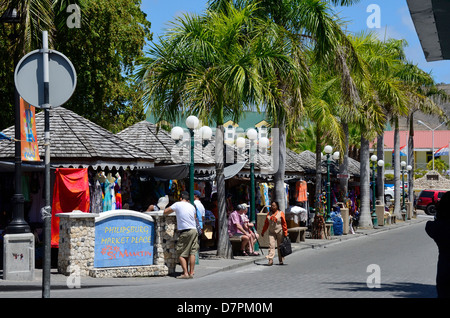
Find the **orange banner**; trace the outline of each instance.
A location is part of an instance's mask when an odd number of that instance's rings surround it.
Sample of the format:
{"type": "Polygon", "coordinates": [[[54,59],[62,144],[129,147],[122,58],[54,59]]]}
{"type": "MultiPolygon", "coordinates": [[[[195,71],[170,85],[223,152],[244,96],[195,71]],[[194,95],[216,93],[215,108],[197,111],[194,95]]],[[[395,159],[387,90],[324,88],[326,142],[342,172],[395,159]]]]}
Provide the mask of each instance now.
{"type": "Polygon", "coordinates": [[[35,107],[30,105],[21,98],[20,99],[20,114],[21,146],[22,161],[40,161],[39,151],[36,132],[36,126],[35,107]]]}

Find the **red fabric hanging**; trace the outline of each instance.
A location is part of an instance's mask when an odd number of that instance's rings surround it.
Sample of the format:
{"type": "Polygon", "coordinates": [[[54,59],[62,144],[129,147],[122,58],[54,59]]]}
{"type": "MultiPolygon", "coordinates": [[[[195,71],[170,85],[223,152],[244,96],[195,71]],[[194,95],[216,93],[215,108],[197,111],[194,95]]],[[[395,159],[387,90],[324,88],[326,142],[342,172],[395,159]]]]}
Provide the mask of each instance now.
{"type": "Polygon", "coordinates": [[[59,245],[59,217],[55,217],[56,214],[66,212],[71,212],[74,210],[79,210],[83,212],[89,212],[90,202],[88,172],[87,168],[76,169],[70,168],[56,168],[56,175],[53,192],[52,212],[51,233],[51,247],[57,248],[59,245]]]}

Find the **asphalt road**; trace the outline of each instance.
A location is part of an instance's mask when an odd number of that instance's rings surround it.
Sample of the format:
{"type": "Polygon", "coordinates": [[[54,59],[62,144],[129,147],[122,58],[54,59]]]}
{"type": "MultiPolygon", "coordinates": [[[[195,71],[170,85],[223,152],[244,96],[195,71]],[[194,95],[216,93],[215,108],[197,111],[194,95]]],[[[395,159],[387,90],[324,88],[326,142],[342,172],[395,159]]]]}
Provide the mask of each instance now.
{"type": "MultiPolygon", "coordinates": [[[[251,298],[258,299],[283,298],[336,298],[340,299],[359,298],[436,298],[435,281],[437,257],[437,247],[424,231],[425,221],[337,243],[321,248],[301,250],[287,257],[285,264],[281,266],[275,261],[273,266],[267,266],[265,261],[260,260],[256,263],[202,277],[186,280],[179,280],[172,277],[96,280],[95,284],[82,284],[80,288],[68,289],[65,282],[55,283],[51,293],[51,298],[153,298],[160,299],[175,298],[179,301],[186,298],[209,298],[214,300],[251,298]]],[[[25,286],[4,286],[0,290],[0,298],[41,298],[41,291],[39,286],[32,288],[25,286]]]]}

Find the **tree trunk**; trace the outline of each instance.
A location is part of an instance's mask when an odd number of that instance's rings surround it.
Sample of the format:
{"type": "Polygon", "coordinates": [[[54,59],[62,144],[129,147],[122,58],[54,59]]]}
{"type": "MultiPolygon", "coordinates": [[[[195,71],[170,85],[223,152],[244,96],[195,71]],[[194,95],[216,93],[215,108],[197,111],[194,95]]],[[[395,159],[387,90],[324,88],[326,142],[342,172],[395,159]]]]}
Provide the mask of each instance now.
{"type": "Polygon", "coordinates": [[[319,197],[322,192],[322,169],[321,165],[322,159],[321,160],[322,154],[322,153],[321,135],[318,128],[316,130],[316,175],[315,180],[316,178],[315,189],[315,194],[314,201],[315,205],[314,205],[316,213],[316,215],[319,211],[320,206],[320,202],[319,197]]]}
{"type": "Polygon", "coordinates": [[[400,135],[399,131],[398,118],[395,118],[394,142],[394,165],[393,163],[394,169],[394,214],[397,218],[401,219],[401,191],[400,186],[401,188],[400,173],[400,135]]]}
{"type": "MultiPolygon", "coordinates": [[[[341,165],[339,166],[339,170],[340,174],[344,175],[348,175],[349,174],[348,170],[348,166],[349,144],[349,132],[348,123],[344,122],[346,123],[342,123],[343,129],[345,136],[344,146],[343,161],[341,165]]],[[[340,189],[339,193],[341,197],[340,199],[344,201],[348,196],[348,178],[341,178],[340,180],[339,178],[340,189]]]]}
{"type": "Polygon", "coordinates": [[[286,141],[285,128],[284,121],[282,121],[277,128],[278,128],[278,132],[279,136],[278,137],[279,143],[278,164],[278,168],[274,175],[274,184],[275,188],[274,194],[275,196],[274,201],[278,202],[281,211],[286,211],[287,204],[286,199],[286,193],[284,183],[285,185],[285,168],[286,146],[286,141]]]}
{"type": "Polygon", "coordinates": [[[369,141],[361,135],[360,167],[360,214],[359,227],[364,228],[368,228],[372,227],[371,211],[370,200],[370,158],[369,141]]]}
{"type": "MultiPolygon", "coordinates": [[[[376,191],[376,196],[378,200],[382,202],[383,206],[384,204],[384,166],[381,167],[377,164],[376,191]]],[[[377,136],[377,159],[379,160],[383,160],[384,162],[384,133],[383,133],[377,136]]]]}
{"type": "Polygon", "coordinates": [[[226,196],[225,189],[224,166],[224,132],[223,125],[218,125],[216,129],[215,148],[216,176],[217,189],[218,207],[218,215],[219,219],[218,224],[219,227],[218,232],[217,255],[218,257],[227,258],[233,258],[232,249],[227,230],[228,224],[226,209],[226,196]]]}

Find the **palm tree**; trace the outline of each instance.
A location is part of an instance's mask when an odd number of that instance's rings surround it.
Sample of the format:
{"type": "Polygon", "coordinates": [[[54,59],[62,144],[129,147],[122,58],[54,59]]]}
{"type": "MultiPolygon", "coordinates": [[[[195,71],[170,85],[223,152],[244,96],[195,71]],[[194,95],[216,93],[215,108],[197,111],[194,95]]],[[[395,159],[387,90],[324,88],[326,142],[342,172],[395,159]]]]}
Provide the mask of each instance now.
{"type": "Polygon", "coordinates": [[[405,98],[402,83],[395,75],[394,69],[401,61],[401,55],[402,51],[400,46],[401,42],[393,40],[385,43],[378,40],[372,33],[359,35],[351,38],[355,48],[364,64],[366,70],[365,77],[358,77],[357,84],[362,101],[356,121],[360,125],[361,133],[361,142],[360,157],[361,173],[360,177],[361,189],[361,214],[360,225],[364,227],[368,227],[372,225],[370,214],[370,191],[369,140],[373,140],[376,134],[382,134],[386,120],[385,113],[397,115],[405,112],[405,98]]]}
{"type": "Polygon", "coordinates": [[[278,92],[275,88],[279,86],[276,73],[293,79],[293,85],[299,86],[296,80],[302,78],[299,65],[291,56],[293,47],[287,46],[284,40],[286,33],[275,24],[254,17],[253,13],[257,8],[256,4],[237,8],[229,5],[225,11],[207,11],[205,15],[186,15],[177,19],[167,34],[160,39],[160,44],[153,44],[147,57],[143,58],[137,77],[145,92],[144,101],[157,118],[175,122],[181,112],[197,114],[203,122],[216,124],[216,174],[219,214],[219,235],[217,256],[229,258],[232,256],[227,230],[223,152],[223,124],[226,113],[232,115],[234,121],[238,121],[244,109],[263,104],[270,104],[279,99],[278,92]]]}
{"type": "MultiPolygon", "coordinates": [[[[434,82],[430,74],[425,72],[417,67],[416,65],[409,64],[404,67],[403,72],[399,75],[408,83],[410,87],[408,95],[409,97],[409,112],[407,120],[409,124],[408,153],[408,165],[415,166],[414,159],[414,113],[420,111],[426,114],[439,116],[443,120],[449,121],[449,119],[441,107],[436,104],[436,101],[444,102],[448,101],[449,97],[447,93],[443,90],[438,88],[434,82]]],[[[414,180],[414,169],[409,172],[408,197],[409,202],[413,202],[414,180]]]]}
{"type": "MultiPolygon", "coordinates": [[[[359,1],[343,0],[324,1],[314,0],[288,0],[284,1],[270,0],[209,0],[210,9],[219,11],[226,9],[227,4],[231,2],[237,7],[256,3],[260,4],[260,9],[256,11],[257,16],[265,19],[269,19],[288,31],[290,35],[285,39],[292,43],[299,43],[299,51],[296,51],[298,60],[302,61],[306,51],[312,50],[315,62],[322,63],[324,67],[329,63],[341,71],[344,94],[347,98],[354,98],[354,86],[349,75],[347,63],[356,61],[351,44],[342,30],[339,20],[333,13],[329,4],[350,5],[359,1]],[[347,58],[343,58],[346,50],[347,58]]],[[[282,94],[278,95],[278,100],[273,99],[271,103],[265,103],[267,112],[273,120],[273,126],[279,130],[279,169],[274,173],[275,193],[275,200],[279,202],[281,210],[285,210],[284,173],[286,145],[286,131],[296,127],[303,109],[302,100],[308,93],[308,86],[293,87],[290,82],[291,78],[278,76],[279,84],[277,88],[282,94]]],[[[305,63],[301,63],[304,67],[303,73],[307,72],[305,63]]],[[[308,83],[299,80],[300,84],[308,83]]],[[[355,70],[358,63],[354,63],[355,70]]]]}
{"type": "Polygon", "coordinates": [[[315,137],[316,143],[315,147],[316,161],[316,178],[315,199],[316,211],[319,206],[319,196],[322,192],[322,154],[325,144],[335,145],[335,150],[342,151],[344,144],[344,136],[340,120],[338,114],[342,97],[340,83],[339,79],[328,71],[323,71],[321,65],[314,65],[311,69],[313,91],[305,101],[306,115],[313,124],[315,132],[315,137]]]}

